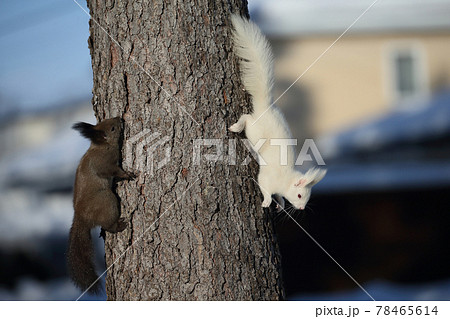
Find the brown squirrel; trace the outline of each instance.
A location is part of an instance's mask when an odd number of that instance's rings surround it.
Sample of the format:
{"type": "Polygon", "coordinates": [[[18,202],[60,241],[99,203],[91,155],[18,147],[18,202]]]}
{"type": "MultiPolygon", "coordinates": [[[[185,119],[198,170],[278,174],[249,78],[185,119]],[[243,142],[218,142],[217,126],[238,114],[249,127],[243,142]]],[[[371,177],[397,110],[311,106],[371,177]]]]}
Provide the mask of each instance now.
{"type": "Polygon", "coordinates": [[[93,293],[99,293],[101,289],[95,269],[93,258],[93,251],[90,230],[99,225],[106,231],[114,233],[123,231],[128,225],[123,218],[119,218],[120,214],[119,202],[112,190],[114,177],[129,180],[135,178],[133,174],[126,172],[119,167],[120,151],[120,140],[122,132],[122,120],[117,117],[102,121],[95,126],[87,123],[81,122],[74,124],[72,128],[79,131],[83,136],[91,140],[91,144],[88,150],[82,158],[77,169],[74,188],[74,216],[69,238],[67,256],[68,272],[75,285],[84,291],[94,284],[89,291],[93,293]]]}

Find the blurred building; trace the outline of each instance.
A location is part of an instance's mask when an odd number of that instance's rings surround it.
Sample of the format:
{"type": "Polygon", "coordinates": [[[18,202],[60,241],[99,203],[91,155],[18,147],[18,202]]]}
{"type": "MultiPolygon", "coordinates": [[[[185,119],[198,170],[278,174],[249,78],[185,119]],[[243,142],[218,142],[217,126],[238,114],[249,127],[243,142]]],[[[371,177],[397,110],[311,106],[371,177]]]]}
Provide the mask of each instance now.
{"type": "Polygon", "coordinates": [[[448,57],[450,50],[450,2],[445,0],[422,1],[412,0],[379,1],[372,7],[324,54],[337,38],[372,4],[374,0],[322,1],[266,1],[255,7],[252,17],[258,21],[274,46],[276,61],[275,69],[277,90],[276,98],[306,70],[308,70],[288,92],[277,103],[289,113],[297,116],[289,123],[297,135],[319,136],[336,132],[370,118],[384,114],[398,107],[412,108],[435,92],[450,85],[450,61],[448,57]],[[307,117],[309,122],[300,118],[307,117]]]}

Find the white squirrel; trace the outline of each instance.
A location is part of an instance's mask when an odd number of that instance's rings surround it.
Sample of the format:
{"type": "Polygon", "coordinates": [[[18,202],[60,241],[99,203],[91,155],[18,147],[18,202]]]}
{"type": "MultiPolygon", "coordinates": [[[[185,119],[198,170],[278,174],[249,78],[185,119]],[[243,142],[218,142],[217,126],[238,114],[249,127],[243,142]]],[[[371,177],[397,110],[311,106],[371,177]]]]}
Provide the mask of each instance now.
{"type": "Polygon", "coordinates": [[[284,207],[284,197],[297,209],[304,210],[311,194],[311,187],[319,182],[326,175],[326,170],[315,168],[309,169],[305,174],[295,168],[295,146],[280,143],[282,139],[293,139],[287,123],[281,111],[272,103],[273,71],[272,73],[273,58],[270,46],[265,37],[257,26],[252,22],[234,14],[231,18],[234,29],[233,37],[235,52],[241,58],[240,65],[242,81],[246,90],[251,96],[253,107],[253,113],[242,115],[236,123],[229,127],[229,131],[239,133],[245,129],[245,133],[253,148],[267,165],[261,165],[258,177],[258,183],[264,198],[261,207],[269,207],[272,201],[271,195],[275,196],[278,212],[284,207]],[[263,139],[269,140],[258,149],[254,146],[263,139]],[[287,148],[287,157],[283,163],[281,151],[287,148]],[[281,145],[287,146],[283,149],[281,145]]]}

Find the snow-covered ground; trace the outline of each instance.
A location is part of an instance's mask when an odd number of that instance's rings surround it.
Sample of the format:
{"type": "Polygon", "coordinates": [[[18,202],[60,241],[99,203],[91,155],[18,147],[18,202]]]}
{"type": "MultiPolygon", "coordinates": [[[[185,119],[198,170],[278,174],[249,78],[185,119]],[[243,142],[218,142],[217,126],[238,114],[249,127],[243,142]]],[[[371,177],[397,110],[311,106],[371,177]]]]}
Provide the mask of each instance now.
{"type": "MultiPolygon", "coordinates": [[[[75,300],[80,297],[81,293],[70,281],[69,279],[61,279],[44,282],[40,282],[30,278],[23,278],[19,283],[16,288],[12,290],[8,290],[0,288],[0,300],[16,300],[20,301],[29,300],[51,300],[56,301],[69,300],[75,300]]],[[[98,295],[94,295],[84,294],[79,300],[106,300],[106,295],[103,293],[98,295]]]]}
{"type": "MultiPolygon", "coordinates": [[[[363,285],[365,290],[377,301],[442,301],[440,300],[446,301],[450,300],[450,279],[442,281],[429,283],[405,285],[407,284],[397,284],[379,280],[377,281],[373,281],[363,285]]],[[[347,300],[366,301],[371,299],[364,291],[358,288],[352,290],[332,292],[297,295],[292,297],[291,300],[318,301],[340,301],[347,300]]]]}
{"type": "Polygon", "coordinates": [[[71,194],[41,194],[25,189],[3,191],[0,195],[0,247],[16,247],[22,245],[32,246],[35,242],[35,238],[42,238],[49,235],[58,236],[67,235],[73,217],[72,198],[71,194]]]}
{"type": "MultiPolygon", "coordinates": [[[[450,300],[450,280],[423,284],[406,285],[390,283],[385,281],[374,281],[364,285],[364,287],[375,300],[380,301],[446,301],[450,300]]],[[[48,282],[41,282],[28,278],[23,278],[14,290],[0,289],[0,300],[76,300],[81,294],[68,279],[53,280],[48,282]]],[[[352,290],[311,294],[302,294],[291,297],[290,300],[311,301],[363,301],[372,300],[361,289],[356,288],[352,290]]],[[[80,300],[106,300],[106,295],[103,293],[97,296],[86,294],[80,300]]]]}

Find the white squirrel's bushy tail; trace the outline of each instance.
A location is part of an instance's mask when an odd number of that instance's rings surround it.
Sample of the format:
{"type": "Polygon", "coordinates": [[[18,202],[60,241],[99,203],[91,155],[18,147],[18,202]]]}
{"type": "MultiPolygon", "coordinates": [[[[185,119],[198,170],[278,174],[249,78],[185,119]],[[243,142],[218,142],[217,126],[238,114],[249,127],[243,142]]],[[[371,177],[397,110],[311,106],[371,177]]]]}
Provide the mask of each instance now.
{"type": "Polygon", "coordinates": [[[241,76],[245,88],[252,97],[253,109],[253,114],[258,115],[265,111],[271,105],[271,92],[273,84],[273,75],[272,71],[273,57],[270,46],[263,34],[256,24],[237,15],[233,14],[231,18],[234,29],[233,33],[233,37],[235,52],[242,59],[240,62],[241,76]]]}

